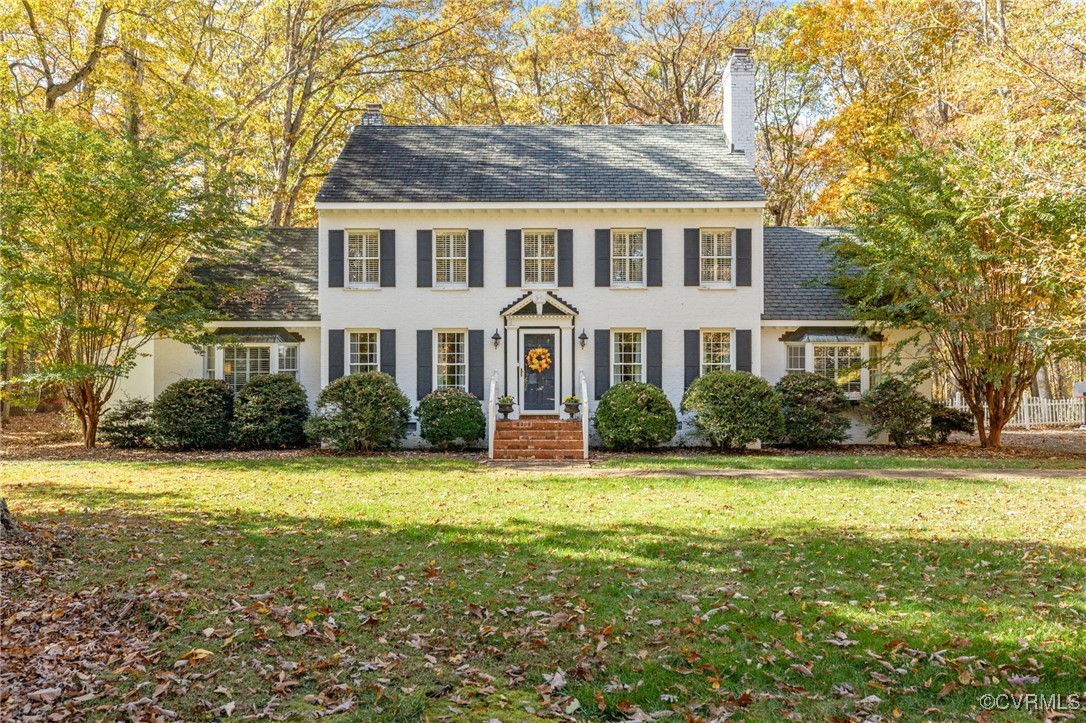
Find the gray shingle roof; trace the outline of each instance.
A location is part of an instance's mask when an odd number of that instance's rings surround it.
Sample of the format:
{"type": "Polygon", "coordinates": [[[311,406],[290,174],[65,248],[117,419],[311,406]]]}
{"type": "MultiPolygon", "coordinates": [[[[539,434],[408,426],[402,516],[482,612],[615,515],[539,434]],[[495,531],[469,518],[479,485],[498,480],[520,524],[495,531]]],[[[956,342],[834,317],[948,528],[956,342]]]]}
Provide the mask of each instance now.
{"type": "Polygon", "coordinates": [[[359,126],[354,129],[317,196],[317,202],[654,202],[762,201],[765,195],[755,175],[740,153],[731,153],[722,128],[714,125],[508,126],[359,126]]]}
{"type": "Polygon", "coordinates": [[[764,273],[765,291],[763,320],[839,320],[849,318],[835,290],[826,283],[831,267],[831,253],[820,246],[826,239],[841,233],[837,228],[764,227],[764,273]]]}
{"type": "Polygon", "coordinates": [[[275,321],[279,322],[319,320],[318,305],[318,231],[314,228],[260,229],[253,240],[224,261],[211,264],[196,261],[192,274],[195,281],[211,289],[215,297],[212,302],[215,313],[223,319],[249,321],[275,321]]]}

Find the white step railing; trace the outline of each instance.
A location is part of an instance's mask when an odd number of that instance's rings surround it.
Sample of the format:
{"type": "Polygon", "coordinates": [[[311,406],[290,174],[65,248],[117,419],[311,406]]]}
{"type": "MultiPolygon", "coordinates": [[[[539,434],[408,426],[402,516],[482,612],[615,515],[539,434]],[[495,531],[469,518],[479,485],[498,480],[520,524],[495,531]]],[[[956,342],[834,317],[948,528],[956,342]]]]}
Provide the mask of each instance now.
{"type": "MultiPolygon", "coordinates": [[[[1086,423],[1086,401],[1079,399],[1056,399],[1025,397],[1021,402],[1015,416],[1005,425],[1006,429],[1024,429],[1029,430],[1034,427],[1057,426],[1061,427],[1072,426],[1076,427],[1086,423]]],[[[948,404],[951,408],[970,411],[961,394],[956,394],[948,404]]]]}
{"type": "Polygon", "coordinates": [[[496,369],[492,374],[489,392],[487,411],[488,451],[488,459],[494,459],[494,443],[496,432],[496,423],[498,388],[498,373],[496,369]]]}
{"type": "Polygon", "coordinates": [[[579,370],[579,393],[581,400],[580,408],[582,427],[582,436],[583,458],[588,460],[589,454],[589,438],[590,412],[587,382],[583,370],[579,370]]]}

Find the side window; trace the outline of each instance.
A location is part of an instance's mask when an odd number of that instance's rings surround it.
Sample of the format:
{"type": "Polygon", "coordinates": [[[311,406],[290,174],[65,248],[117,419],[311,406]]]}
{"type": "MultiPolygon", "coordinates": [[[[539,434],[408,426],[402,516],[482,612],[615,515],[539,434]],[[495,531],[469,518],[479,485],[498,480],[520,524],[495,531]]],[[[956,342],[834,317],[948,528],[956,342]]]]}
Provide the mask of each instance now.
{"type": "Polygon", "coordinates": [[[797,373],[806,371],[806,347],[802,344],[792,344],[787,346],[786,373],[797,373]]]}

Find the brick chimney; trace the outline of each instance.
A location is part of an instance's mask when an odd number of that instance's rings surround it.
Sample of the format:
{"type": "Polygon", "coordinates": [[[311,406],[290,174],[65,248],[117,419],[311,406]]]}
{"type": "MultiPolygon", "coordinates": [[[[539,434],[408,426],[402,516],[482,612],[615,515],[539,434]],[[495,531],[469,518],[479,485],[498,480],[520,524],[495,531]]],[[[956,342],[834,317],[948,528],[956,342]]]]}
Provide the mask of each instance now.
{"type": "Polygon", "coordinates": [[[385,123],[382,112],[382,103],[368,103],[366,107],[361,119],[360,124],[366,126],[383,126],[385,123]]]}
{"type": "Polygon", "coordinates": [[[752,169],[754,165],[755,135],[755,71],[749,48],[738,47],[732,49],[722,78],[723,92],[723,105],[722,114],[724,130],[733,152],[743,152],[748,164],[752,169]]]}

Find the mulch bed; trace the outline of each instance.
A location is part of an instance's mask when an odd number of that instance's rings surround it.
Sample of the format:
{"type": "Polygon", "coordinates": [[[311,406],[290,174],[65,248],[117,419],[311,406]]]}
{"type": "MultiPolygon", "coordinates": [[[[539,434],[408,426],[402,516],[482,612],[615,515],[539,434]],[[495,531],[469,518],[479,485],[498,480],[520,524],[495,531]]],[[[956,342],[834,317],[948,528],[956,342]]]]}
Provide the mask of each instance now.
{"type": "MultiPolygon", "coordinates": [[[[77,429],[63,414],[50,413],[14,417],[0,433],[0,460],[15,460],[184,461],[287,459],[317,456],[343,456],[335,451],[313,449],[291,450],[174,452],[155,450],[120,450],[103,446],[89,450],[83,446],[77,429]]],[[[998,450],[978,447],[975,437],[956,435],[949,444],[911,447],[905,450],[898,450],[888,445],[850,445],[837,449],[813,450],[772,449],[729,453],[750,456],[784,455],[795,456],[834,456],[845,454],[860,456],[901,456],[935,458],[1086,460],[1086,431],[1063,429],[1004,432],[1004,446],[998,450]]],[[[397,450],[369,455],[374,457],[425,458],[439,456],[444,459],[485,460],[485,451],[441,452],[426,450],[397,450]]],[[[664,456],[699,456],[709,453],[704,447],[661,448],[649,453],[664,456]]],[[[623,459],[631,455],[593,450],[591,460],[623,459]]]]}

